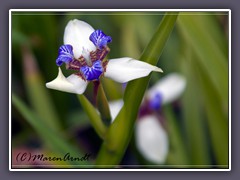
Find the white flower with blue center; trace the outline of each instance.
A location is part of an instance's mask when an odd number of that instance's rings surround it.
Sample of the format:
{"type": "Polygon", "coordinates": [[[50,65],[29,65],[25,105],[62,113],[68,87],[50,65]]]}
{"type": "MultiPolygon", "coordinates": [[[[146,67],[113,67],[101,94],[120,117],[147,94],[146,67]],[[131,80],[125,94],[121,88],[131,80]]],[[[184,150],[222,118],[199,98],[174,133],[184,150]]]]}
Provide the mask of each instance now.
{"type": "Polygon", "coordinates": [[[165,129],[162,125],[158,116],[155,115],[157,114],[152,112],[157,111],[165,104],[171,103],[176,100],[181,96],[185,89],[186,85],[186,81],[185,77],[177,73],[171,73],[160,80],[152,87],[148,90],[146,94],[147,104],[147,108],[149,109],[149,113],[139,118],[136,124],[135,137],[136,141],[136,145],[140,153],[148,160],[157,164],[163,164],[167,157],[169,149],[169,142],[168,135],[165,129]]]}
{"type": "Polygon", "coordinates": [[[67,25],[65,29],[64,36],[64,44],[59,49],[58,56],[56,60],[57,67],[65,63],[67,69],[75,70],[77,72],[66,78],[64,75],[63,76],[60,66],[57,78],[50,82],[45,84],[47,87],[53,89],[73,93],[80,94],[84,93],[87,86],[88,82],[93,81],[97,81],[103,76],[114,80],[120,83],[124,83],[135,79],[143,77],[148,76],[150,72],[154,71],[159,72],[163,71],[157,67],[144,62],[140,61],[127,57],[120,58],[108,60],[105,59],[106,55],[111,51],[107,45],[108,43],[112,42],[112,38],[100,30],[95,30],[87,23],[76,19],[70,21],[67,25]]]}
{"type": "MultiPolygon", "coordinates": [[[[136,146],[138,150],[146,160],[150,161],[156,164],[163,164],[166,160],[169,150],[169,142],[168,135],[166,129],[162,125],[156,113],[164,104],[170,103],[178,99],[184,91],[186,86],[186,81],[185,77],[180,74],[176,73],[171,73],[158,81],[146,92],[145,97],[146,100],[143,102],[140,108],[140,111],[135,127],[135,138],[136,146]]],[[[111,114],[114,120],[120,111],[123,105],[124,104],[122,100],[117,100],[109,103],[111,114]]]]}

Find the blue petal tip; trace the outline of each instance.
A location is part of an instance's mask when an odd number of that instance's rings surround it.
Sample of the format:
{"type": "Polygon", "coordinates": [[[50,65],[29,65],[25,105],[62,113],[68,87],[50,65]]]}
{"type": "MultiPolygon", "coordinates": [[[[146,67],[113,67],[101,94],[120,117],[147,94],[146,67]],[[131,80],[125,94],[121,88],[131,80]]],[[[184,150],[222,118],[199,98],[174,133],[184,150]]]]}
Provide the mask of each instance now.
{"type": "Polygon", "coordinates": [[[156,93],[153,97],[151,100],[150,98],[149,105],[152,110],[159,110],[161,107],[163,98],[161,93],[156,93]]]}
{"type": "Polygon", "coordinates": [[[102,30],[95,30],[90,36],[89,38],[91,42],[92,41],[94,45],[98,47],[100,49],[104,48],[108,43],[112,42],[112,38],[111,37],[106,35],[102,30]]]}
{"type": "Polygon", "coordinates": [[[68,63],[74,59],[73,52],[73,48],[72,46],[67,44],[68,45],[64,45],[60,46],[58,53],[58,59],[57,57],[56,62],[57,66],[61,66],[64,63],[68,63]]]}
{"type": "Polygon", "coordinates": [[[86,79],[86,80],[90,81],[95,80],[99,80],[100,77],[104,70],[103,68],[100,60],[96,60],[98,61],[95,61],[91,67],[87,66],[84,66],[80,68],[80,70],[83,74],[86,79]]]}

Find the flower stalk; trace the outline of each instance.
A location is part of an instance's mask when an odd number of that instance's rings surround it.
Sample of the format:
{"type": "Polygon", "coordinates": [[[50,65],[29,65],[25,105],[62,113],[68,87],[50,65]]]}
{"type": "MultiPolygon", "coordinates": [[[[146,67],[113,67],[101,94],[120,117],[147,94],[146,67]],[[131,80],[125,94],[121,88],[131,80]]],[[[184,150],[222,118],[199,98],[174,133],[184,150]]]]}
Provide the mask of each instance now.
{"type": "Polygon", "coordinates": [[[98,83],[98,88],[96,96],[96,105],[100,113],[101,117],[101,118],[103,122],[106,126],[109,126],[111,122],[111,116],[108,103],[103,87],[101,83],[99,82],[98,81],[99,85],[98,83]]]}
{"type": "Polygon", "coordinates": [[[96,132],[99,136],[100,138],[105,139],[106,131],[107,133],[107,128],[98,114],[96,110],[93,105],[92,105],[84,95],[78,95],[78,98],[80,102],[81,103],[84,110],[87,114],[92,125],[96,132]]]}

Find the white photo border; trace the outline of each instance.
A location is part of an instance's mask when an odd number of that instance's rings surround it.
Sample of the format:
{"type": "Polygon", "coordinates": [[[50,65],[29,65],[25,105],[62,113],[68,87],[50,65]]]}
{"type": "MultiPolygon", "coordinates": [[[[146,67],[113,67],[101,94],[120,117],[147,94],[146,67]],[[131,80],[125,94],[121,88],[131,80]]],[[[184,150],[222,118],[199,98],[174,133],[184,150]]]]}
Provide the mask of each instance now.
{"type": "Polygon", "coordinates": [[[9,12],[9,171],[231,171],[231,9],[10,9],[9,12]],[[119,168],[111,169],[106,168],[102,169],[93,169],[95,168],[89,169],[85,168],[81,169],[59,168],[30,169],[31,168],[22,169],[12,168],[12,154],[11,150],[12,146],[12,132],[11,128],[12,126],[11,122],[12,122],[11,116],[12,110],[12,85],[11,87],[12,77],[11,73],[12,71],[12,39],[11,34],[12,24],[11,26],[12,20],[12,12],[46,12],[50,13],[55,12],[108,12],[227,12],[228,14],[229,29],[228,30],[229,34],[228,47],[229,52],[228,59],[229,57],[228,68],[228,80],[229,92],[228,96],[229,100],[228,105],[229,117],[229,132],[228,136],[229,146],[228,168],[222,169],[184,169],[179,168],[175,169],[117,169],[119,168]]]}

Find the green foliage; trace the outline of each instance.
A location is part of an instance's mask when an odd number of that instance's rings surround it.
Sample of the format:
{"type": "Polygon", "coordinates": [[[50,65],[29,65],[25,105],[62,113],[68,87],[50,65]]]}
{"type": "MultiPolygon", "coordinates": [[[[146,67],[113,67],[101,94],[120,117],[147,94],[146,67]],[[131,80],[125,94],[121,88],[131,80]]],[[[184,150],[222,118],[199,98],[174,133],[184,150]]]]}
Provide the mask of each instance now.
{"type": "MultiPolygon", "coordinates": [[[[84,155],[83,154],[80,150],[68,143],[60,133],[53,130],[40,118],[30,109],[23,103],[21,99],[15,95],[13,93],[12,98],[12,102],[13,104],[18,110],[25,119],[34,129],[38,134],[39,136],[46,145],[49,148],[54,152],[60,156],[63,157],[66,153],[70,153],[72,157],[81,157],[84,155]]],[[[76,161],[71,162],[75,165],[85,165],[89,163],[88,161],[83,161],[80,163],[76,161]]],[[[73,169],[73,166],[69,166],[72,167],[73,169]]]]}

